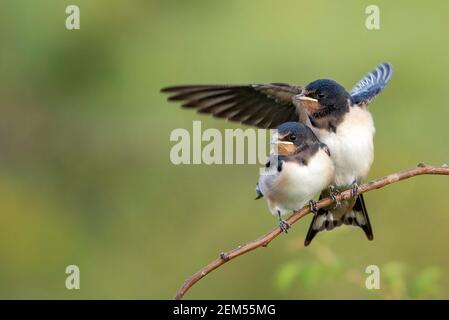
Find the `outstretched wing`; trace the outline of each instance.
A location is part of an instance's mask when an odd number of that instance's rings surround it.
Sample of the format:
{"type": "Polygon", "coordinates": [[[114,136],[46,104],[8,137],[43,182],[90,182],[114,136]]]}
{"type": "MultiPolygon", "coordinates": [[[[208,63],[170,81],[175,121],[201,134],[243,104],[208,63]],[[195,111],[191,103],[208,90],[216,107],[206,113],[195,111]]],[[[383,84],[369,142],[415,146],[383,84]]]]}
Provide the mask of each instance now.
{"type": "Polygon", "coordinates": [[[196,85],[176,86],[164,88],[160,91],[170,94],[168,101],[183,101],[182,106],[186,108],[195,108],[200,113],[208,113],[214,116],[262,128],[275,128],[281,124],[288,121],[299,121],[299,115],[292,99],[303,91],[303,87],[279,83],[271,84],[235,85],[196,85]]]}
{"type": "Polygon", "coordinates": [[[383,63],[379,65],[375,69],[368,74],[354,86],[351,92],[351,96],[353,103],[361,105],[366,105],[370,103],[374,98],[377,95],[382,91],[388,82],[391,78],[393,72],[393,68],[391,64],[387,63],[383,63]]]}

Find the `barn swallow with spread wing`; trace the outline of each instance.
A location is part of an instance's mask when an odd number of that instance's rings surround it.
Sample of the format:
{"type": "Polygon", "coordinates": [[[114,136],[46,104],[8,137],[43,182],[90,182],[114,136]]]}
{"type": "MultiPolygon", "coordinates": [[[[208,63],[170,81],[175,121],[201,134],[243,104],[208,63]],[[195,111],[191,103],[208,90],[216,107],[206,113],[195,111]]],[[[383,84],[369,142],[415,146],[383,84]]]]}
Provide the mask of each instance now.
{"type": "Polygon", "coordinates": [[[278,217],[280,229],[286,233],[290,225],[281,218],[286,214],[300,209],[309,202],[311,206],[315,206],[312,199],[329,186],[334,176],[334,165],[327,146],[319,141],[310,128],[299,122],[288,122],[279,126],[277,131],[272,137],[272,142],[275,146],[276,153],[270,155],[270,158],[266,165],[265,171],[261,173],[259,181],[256,187],[257,198],[264,196],[267,200],[268,205],[272,214],[278,217]]]}
{"type": "MultiPolygon", "coordinates": [[[[333,80],[321,79],[312,82],[305,87],[280,83],[240,85],[188,85],[163,88],[162,92],[170,93],[169,101],[183,101],[183,107],[194,108],[199,112],[262,128],[275,128],[284,122],[295,121],[303,123],[310,127],[320,141],[328,146],[335,168],[335,173],[332,184],[338,190],[352,188],[353,199],[342,202],[333,207],[321,209],[315,214],[304,244],[308,245],[319,231],[330,230],[343,224],[358,226],[362,228],[369,240],[374,239],[363,196],[357,194],[358,184],[366,178],[374,158],[373,139],[375,131],[373,120],[367,106],[384,88],[392,76],[392,65],[383,62],[356,84],[350,92],[333,80]]],[[[336,197],[334,193],[325,191],[320,198],[328,196],[336,197]]]]}

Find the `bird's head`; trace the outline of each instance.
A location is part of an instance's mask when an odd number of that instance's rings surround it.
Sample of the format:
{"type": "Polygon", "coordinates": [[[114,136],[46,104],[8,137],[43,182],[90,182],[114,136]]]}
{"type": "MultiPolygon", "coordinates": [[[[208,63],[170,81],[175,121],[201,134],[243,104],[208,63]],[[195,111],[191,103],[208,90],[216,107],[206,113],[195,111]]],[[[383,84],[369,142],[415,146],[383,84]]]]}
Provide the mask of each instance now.
{"type": "Polygon", "coordinates": [[[311,117],[317,118],[321,118],[334,113],[346,109],[350,100],[350,95],[343,86],[332,80],[324,79],[319,79],[308,84],[298,98],[311,117]]]}
{"type": "Polygon", "coordinates": [[[298,122],[287,122],[280,125],[277,129],[277,133],[273,134],[272,139],[272,143],[277,149],[277,154],[282,155],[291,155],[297,152],[302,147],[319,141],[310,128],[303,124],[298,122]]]}

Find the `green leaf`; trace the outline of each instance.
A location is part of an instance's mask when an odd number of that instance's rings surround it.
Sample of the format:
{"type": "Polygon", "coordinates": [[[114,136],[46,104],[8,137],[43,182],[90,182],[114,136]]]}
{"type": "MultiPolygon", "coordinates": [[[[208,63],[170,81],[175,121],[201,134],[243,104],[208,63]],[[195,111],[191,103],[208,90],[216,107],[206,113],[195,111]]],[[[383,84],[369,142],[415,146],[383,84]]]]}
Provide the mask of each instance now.
{"type": "Polygon", "coordinates": [[[442,273],[440,268],[436,267],[428,267],[418,274],[415,278],[412,285],[411,294],[412,298],[426,298],[435,297],[441,294],[442,290],[441,284],[441,277],[442,273]]]}
{"type": "Polygon", "coordinates": [[[381,270],[381,281],[383,280],[385,287],[384,289],[390,291],[391,295],[387,298],[391,298],[398,299],[405,298],[407,294],[407,285],[406,276],[407,268],[405,264],[400,262],[388,262],[381,270]]]}
{"type": "Polygon", "coordinates": [[[301,270],[301,264],[297,261],[294,261],[287,263],[280,267],[275,276],[275,285],[279,290],[284,291],[291,287],[292,283],[294,282],[295,278],[297,278],[299,273],[301,270]]]}

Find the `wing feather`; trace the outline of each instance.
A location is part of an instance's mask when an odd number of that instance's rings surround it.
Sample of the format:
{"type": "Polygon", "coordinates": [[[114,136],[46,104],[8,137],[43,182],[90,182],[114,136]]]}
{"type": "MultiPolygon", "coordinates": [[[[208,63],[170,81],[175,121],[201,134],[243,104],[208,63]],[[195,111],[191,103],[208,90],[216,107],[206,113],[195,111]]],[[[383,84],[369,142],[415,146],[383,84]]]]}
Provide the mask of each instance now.
{"type": "Polygon", "coordinates": [[[370,103],[385,87],[391,78],[393,73],[393,68],[391,64],[387,63],[382,63],[369,73],[355,85],[351,91],[351,96],[353,103],[361,105],[366,105],[370,103]]]}
{"type": "Polygon", "coordinates": [[[181,101],[183,107],[197,109],[197,112],[211,114],[216,117],[222,118],[261,128],[274,128],[287,121],[299,121],[299,116],[297,110],[293,102],[293,97],[303,91],[303,86],[290,85],[282,83],[274,83],[272,84],[234,85],[192,85],[176,86],[164,88],[160,91],[170,94],[168,101],[181,101]]]}

